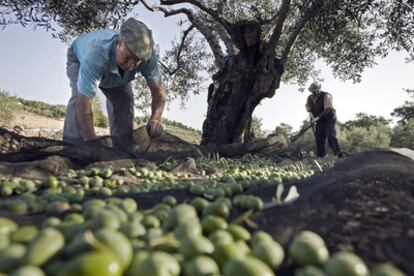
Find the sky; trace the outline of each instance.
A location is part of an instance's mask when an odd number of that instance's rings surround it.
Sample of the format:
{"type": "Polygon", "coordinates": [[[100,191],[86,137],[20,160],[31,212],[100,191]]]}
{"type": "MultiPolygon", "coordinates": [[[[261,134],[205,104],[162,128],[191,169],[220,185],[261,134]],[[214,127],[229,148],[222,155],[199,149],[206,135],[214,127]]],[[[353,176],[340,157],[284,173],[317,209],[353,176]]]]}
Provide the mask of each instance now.
{"type": "MultiPolygon", "coordinates": [[[[68,45],[55,38],[42,29],[33,30],[29,27],[24,28],[19,25],[12,25],[0,31],[0,89],[8,91],[13,94],[26,99],[42,101],[53,104],[66,104],[70,96],[69,83],[65,73],[66,53],[68,45]]],[[[337,111],[338,120],[343,122],[354,119],[357,113],[364,112],[370,115],[376,115],[391,119],[390,113],[397,107],[402,105],[409,98],[407,93],[402,90],[406,88],[414,88],[414,63],[405,63],[406,52],[391,52],[387,58],[377,60],[377,65],[372,68],[367,68],[362,75],[362,82],[355,84],[351,81],[344,82],[333,77],[330,69],[321,62],[317,63],[322,72],[322,90],[332,94],[334,107],[337,111]]],[[[266,130],[272,130],[281,123],[287,123],[293,126],[294,130],[298,130],[302,121],[309,117],[304,107],[308,92],[299,92],[297,86],[282,84],[272,99],[264,99],[253,114],[262,120],[262,128],[266,130]]],[[[165,18],[159,13],[151,13],[139,7],[132,15],[141,20],[153,30],[154,40],[160,47],[161,53],[168,49],[171,44],[171,40],[178,35],[176,24],[177,17],[165,18]]],[[[202,129],[202,124],[207,110],[206,93],[198,96],[192,96],[187,103],[185,109],[181,109],[179,101],[169,104],[164,113],[165,118],[178,121],[197,129],[202,129]]]]}

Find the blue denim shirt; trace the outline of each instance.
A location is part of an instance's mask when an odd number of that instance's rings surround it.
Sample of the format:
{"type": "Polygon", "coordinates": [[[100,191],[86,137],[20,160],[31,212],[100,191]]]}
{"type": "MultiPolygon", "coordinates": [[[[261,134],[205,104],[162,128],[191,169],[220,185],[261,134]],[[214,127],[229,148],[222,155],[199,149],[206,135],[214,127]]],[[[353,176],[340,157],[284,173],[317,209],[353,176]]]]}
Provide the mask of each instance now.
{"type": "Polygon", "coordinates": [[[161,80],[157,60],[157,55],[154,49],[150,60],[141,62],[137,67],[129,71],[125,71],[122,77],[119,73],[116,58],[116,41],[119,34],[119,30],[98,30],[84,34],[75,39],[71,46],[80,64],[78,79],[77,84],[78,92],[89,98],[94,97],[99,86],[106,88],[118,87],[129,83],[135,79],[137,73],[141,73],[145,78],[148,84],[161,80]]]}

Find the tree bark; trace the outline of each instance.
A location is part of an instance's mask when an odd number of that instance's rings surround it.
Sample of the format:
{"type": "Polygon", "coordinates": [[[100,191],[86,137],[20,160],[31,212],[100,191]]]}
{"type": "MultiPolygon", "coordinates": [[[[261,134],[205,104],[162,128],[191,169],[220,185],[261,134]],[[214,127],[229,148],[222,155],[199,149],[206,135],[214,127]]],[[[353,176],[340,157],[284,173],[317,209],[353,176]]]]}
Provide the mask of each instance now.
{"type": "Polygon", "coordinates": [[[239,51],[236,55],[228,55],[222,69],[213,75],[213,83],[210,87],[209,91],[207,116],[203,124],[202,145],[221,145],[235,143],[244,142],[244,134],[248,131],[249,123],[252,118],[253,111],[263,98],[267,97],[271,98],[279,86],[281,77],[283,73],[283,64],[279,59],[275,58],[275,52],[268,50],[268,42],[261,39],[261,23],[254,19],[250,19],[233,24],[230,32],[233,40],[239,51]]]}
{"type": "Polygon", "coordinates": [[[211,88],[208,106],[207,116],[203,124],[203,132],[201,144],[206,145],[210,144],[221,145],[241,142],[245,142],[244,135],[248,130],[249,124],[252,118],[253,111],[263,98],[268,97],[272,97],[279,86],[283,69],[278,59],[271,56],[260,57],[261,52],[252,55],[247,52],[241,52],[237,56],[229,56],[225,67],[213,76],[214,83],[209,87],[211,88]]]}

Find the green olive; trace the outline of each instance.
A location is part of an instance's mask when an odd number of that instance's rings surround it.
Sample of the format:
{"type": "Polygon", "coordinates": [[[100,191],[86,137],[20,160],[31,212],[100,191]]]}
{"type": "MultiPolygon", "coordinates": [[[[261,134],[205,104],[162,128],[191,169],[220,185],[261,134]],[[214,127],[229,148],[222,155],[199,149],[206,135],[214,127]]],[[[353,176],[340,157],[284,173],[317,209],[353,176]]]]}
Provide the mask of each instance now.
{"type": "Polygon", "coordinates": [[[216,262],[211,258],[210,257],[201,255],[202,256],[197,256],[184,264],[184,275],[187,276],[219,276],[220,274],[219,268],[216,262]]]}
{"type": "Polygon", "coordinates": [[[325,273],[318,267],[310,265],[305,266],[301,267],[300,267],[295,270],[294,276],[325,276],[325,273]]]}
{"type": "Polygon", "coordinates": [[[195,221],[198,220],[197,213],[195,209],[192,205],[186,204],[181,204],[174,207],[169,216],[165,222],[163,226],[164,230],[168,231],[169,230],[173,230],[177,225],[191,221],[195,221]]]}
{"type": "Polygon", "coordinates": [[[137,211],[138,210],[138,206],[135,200],[131,198],[125,198],[120,202],[119,207],[121,207],[126,213],[130,214],[137,211]]]}
{"type": "Polygon", "coordinates": [[[251,236],[249,232],[243,227],[239,225],[235,224],[230,224],[227,229],[229,233],[233,236],[234,240],[240,240],[249,241],[251,238],[251,236]]]}
{"type": "Polygon", "coordinates": [[[18,228],[17,224],[12,220],[8,218],[0,217],[0,234],[8,234],[13,232],[17,230],[18,228]]]}
{"type": "Polygon", "coordinates": [[[224,229],[226,229],[228,226],[227,222],[221,217],[210,215],[209,215],[203,219],[202,222],[202,226],[203,232],[207,235],[208,235],[217,230],[224,229]]]}
{"type": "Polygon", "coordinates": [[[203,254],[210,254],[214,251],[214,247],[210,240],[209,240],[203,236],[199,235],[199,236],[195,235],[195,236],[185,238],[181,243],[180,250],[180,251],[185,257],[190,258],[194,256],[200,255],[203,254]]]}
{"type": "Polygon", "coordinates": [[[58,179],[54,176],[49,176],[46,181],[45,183],[45,187],[48,188],[57,188],[59,184],[58,181],[58,179]]]}
{"type": "Polygon", "coordinates": [[[23,226],[11,234],[10,238],[13,243],[27,243],[34,239],[35,237],[38,233],[38,229],[34,226],[33,226],[27,225],[29,226],[23,226]]]}
{"type": "Polygon", "coordinates": [[[190,222],[188,223],[183,223],[177,226],[174,231],[175,236],[180,240],[182,240],[186,238],[196,236],[200,236],[202,233],[202,228],[199,222],[190,222]]]}
{"type": "Polygon", "coordinates": [[[159,228],[161,223],[160,222],[160,221],[156,216],[152,215],[145,215],[142,221],[142,224],[147,228],[159,228]]]}
{"type": "Polygon", "coordinates": [[[151,253],[143,252],[141,252],[135,255],[133,261],[126,274],[128,276],[178,276],[180,273],[180,266],[177,260],[172,256],[164,252],[156,251],[151,253]]]}
{"type": "Polygon", "coordinates": [[[205,187],[199,184],[195,184],[190,186],[189,191],[192,195],[200,195],[200,196],[204,194],[205,190],[205,187]]]}
{"type": "Polygon", "coordinates": [[[195,197],[190,203],[197,211],[200,215],[206,207],[210,204],[206,199],[199,197],[195,197]]]}
{"type": "Polygon", "coordinates": [[[263,262],[256,258],[251,256],[247,256],[246,258],[242,259],[232,259],[225,263],[223,270],[223,276],[236,276],[234,275],[241,276],[273,276],[275,275],[271,269],[263,262]]]}
{"type": "Polygon", "coordinates": [[[219,244],[215,246],[214,251],[212,255],[213,257],[219,265],[221,267],[223,266],[226,261],[233,259],[244,259],[246,256],[246,252],[242,251],[239,246],[235,243],[225,243],[223,244],[219,244]]]}
{"type": "Polygon", "coordinates": [[[23,215],[27,214],[28,210],[28,206],[26,202],[20,199],[14,199],[16,200],[11,200],[6,202],[5,204],[6,209],[13,213],[14,214],[19,215],[23,215]]]}
{"type": "Polygon", "coordinates": [[[234,241],[233,237],[228,231],[219,229],[215,231],[209,235],[209,239],[215,246],[219,244],[224,244],[233,243],[234,241]]]}
{"type": "Polygon", "coordinates": [[[256,257],[264,262],[270,267],[273,269],[275,269],[280,266],[284,258],[284,251],[281,245],[275,241],[262,241],[264,242],[259,242],[255,244],[253,244],[252,255],[256,257]]]}
{"type": "Polygon", "coordinates": [[[171,196],[167,196],[163,198],[162,201],[164,203],[170,206],[175,206],[177,203],[177,201],[175,197],[171,196]]]}
{"type": "Polygon", "coordinates": [[[350,252],[336,252],[326,263],[325,268],[325,272],[330,276],[365,276],[370,274],[365,264],[361,258],[354,254],[350,252]]]}
{"type": "Polygon", "coordinates": [[[105,179],[110,178],[112,176],[113,172],[111,169],[112,168],[106,168],[102,169],[99,173],[99,177],[100,176],[105,179]]]}
{"type": "Polygon", "coordinates": [[[382,263],[384,264],[375,265],[371,271],[370,276],[405,276],[405,274],[397,268],[391,264],[389,263],[382,263]]]}
{"type": "Polygon", "coordinates": [[[1,251],[0,252],[0,272],[4,272],[7,273],[21,263],[21,261],[23,258],[26,252],[26,248],[24,245],[20,244],[11,244],[6,248],[1,251]]]}
{"type": "Polygon", "coordinates": [[[289,256],[295,264],[300,266],[309,265],[319,265],[323,264],[327,261],[329,257],[329,253],[323,240],[320,236],[313,232],[309,231],[303,231],[296,235],[290,244],[288,250],[289,256]]]}
{"type": "Polygon", "coordinates": [[[136,238],[140,237],[144,235],[146,231],[145,227],[139,222],[127,222],[123,224],[122,223],[120,230],[123,233],[129,238],[136,238]]]}
{"type": "Polygon", "coordinates": [[[103,209],[98,212],[96,216],[92,218],[91,223],[92,228],[95,229],[103,228],[105,227],[110,228],[115,230],[119,229],[121,223],[119,219],[115,214],[115,213],[109,210],[108,210],[103,209]]]}
{"type": "Polygon", "coordinates": [[[11,272],[10,276],[45,276],[45,273],[38,267],[34,266],[30,266],[26,265],[28,266],[22,266],[15,270],[11,272]]]}
{"type": "Polygon", "coordinates": [[[40,231],[32,241],[28,244],[26,253],[23,259],[24,264],[40,266],[46,262],[54,256],[64,247],[65,241],[64,237],[61,232],[53,228],[45,228],[40,231]]]}
{"type": "Polygon", "coordinates": [[[251,245],[253,245],[260,242],[264,241],[265,242],[274,241],[272,237],[266,232],[260,230],[254,233],[252,238],[251,239],[251,245]]]}
{"type": "Polygon", "coordinates": [[[213,215],[222,217],[227,220],[230,214],[230,210],[228,206],[225,202],[219,201],[217,202],[215,202],[209,205],[204,209],[203,216],[213,215]]]}
{"type": "Polygon", "coordinates": [[[111,253],[118,258],[119,262],[125,270],[128,267],[132,260],[133,255],[132,250],[132,246],[127,237],[123,234],[119,232],[108,228],[104,228],[99,230],[95,232],[96,239],[103,243],[106,247],[110,249],[111,253]]]}
{"type": "Polygon", "coordinates": [[[122,276],[122,266],[118,261],[112,254],[106,253],[100,253],[95,251],[91,251],[77,256],[64,265],[61,271],[59,271],[59,275],[66,276],[93,276],[97,275],[102,276],[122,276]]]}

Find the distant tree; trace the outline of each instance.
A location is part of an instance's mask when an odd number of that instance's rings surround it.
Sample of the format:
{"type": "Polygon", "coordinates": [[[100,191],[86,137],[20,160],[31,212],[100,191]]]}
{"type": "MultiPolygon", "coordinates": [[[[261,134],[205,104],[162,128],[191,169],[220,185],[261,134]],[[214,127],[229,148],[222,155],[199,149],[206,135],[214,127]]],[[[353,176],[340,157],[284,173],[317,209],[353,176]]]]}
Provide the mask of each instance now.
{"type": "Polygon", "coordinates": [[[381,124],[377,125],[371,125],[368,127],[362,127],[354,126],[350,128],[346,128],[338,132],[338,139],[341,146],[344,151],[350,154],[372,149],[387,149],[390,147],[391,137],[391,130],[386,125],[381,124]]]}
{"type": "Polygon", "coordinates": [[[365,113],[357,113],[356,115],[356,119],[347,121],[340,126],[343,128],[350,129],[356,127],[358,127],[368,129],[372,126],[382,126],[389,127],[391,120],[387,119],[386,120],[383,116],[369,115],[365,113]]]}
{"type": "Polygon", "coordinates": [[[107,128],[109,125],[108,118],[104,115],[99,98],[100,97],[94,97],[92,101],[92,106],[93,114],[94,126],[105,128],[107,128]]]}
{"type": "Polygon", "coordinates": [[[404,147],[412,149],[414,149],[414,118],[412,118],[404,122],[401,122],[393,128],[393,130],[391,138],[391,146],[394,147],[404,147]]]}
{"type": "Polygon", "coordinates": [[[282,133],[288,137],[292,135],[292,133],[293,127],[290,125],[286,123],[281,123],[275,128],[274,133],[282,133]]]}
{"type": "MultiPolygon", "coordinates": [[[[315,148],[315,140],[314,136],[313,129],[311,128],[303,134],[293,143],[292,148],[295,151],[300,151],[303,153],[309,153],[314,152],[315,148]]],[[[307,120],[303,120],[300,129],[302,129],[309,126],[310,122],[307,120]]]]}
{"type": "Polygon", "coordinates": [[[414,1],[410,0],[264,0],[260,1],[244,0],[167,0],[151,1],[158,6],[152,7],[143,0],[73,1],[0,0],[0,24],[5,26],[12,23],[31,24],[51,29],[57,24],[57,36],[63,39],[74,34],[101,27],[117,27],[128,12],[136,5],[142,2],[149,10],[162,12],[165,16],[184,15],[188,21],[181,20],[183,34],[180,41],[173,44],[172,50],[167,52],[163,60],[171,82],[180,98],[185,99],[189,93],[199,93],[201,88],[197,79],[207,75],[200,71],[208,68],[212,81],[209,91],[208,110],[203,126],[202,144],[224,144],[241,141],[250,128],[253,112],[263,99],[273,97],[282,80],[304,85],[308,79],[316,77],[315,62],[319,57],[330,65],[336,77],[360,82],[362,70],[375,64],[375,57],[385,57],[389,50],[406,50],[414,61],[413,39],[414,35],[414,1]],[[205,50],[200,46],[199,38],[210,47],[205,50]]]}
{"type": "Polygon", "coordinates": [[[245,134],[244,141],[248,142],[263,138],[264,138],[265,134],[264,130],[262,128],[262,119],[258,117],[254,116],[253,116],[251,121],[249,124],[249,130],[245,132],[245,134]]]}
{"type": "Polygon", "coordinates": [[[16,113],[16,109],[18,108],[18,102],[16,97],[12,96],[11,95],[8,91],[0,89],[0,126],[4,125],[8,125],[14,118],[16,113]]]}
{"type": "Polygon", "coordinates": [[[21,98],[17,98],[18,101],[21,105],[24,111],[47,117],[60,119],[65,117],[66,107],[65,105],[54,105],[39,101],[29,100],[28,100],[21,98]]]}
{"type": "Polygon", "coordinates": [[[409,94],[412,99],[411,101],[406,101],[402,106],[395,108],[391,114],[391,115],[400,119],[398,122],[402,123],[406,123],[410,120],[414,118],[414,89],[406,89],[405,91],[409,94]]]}

